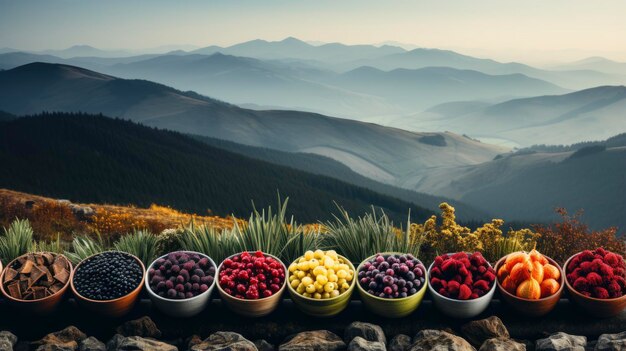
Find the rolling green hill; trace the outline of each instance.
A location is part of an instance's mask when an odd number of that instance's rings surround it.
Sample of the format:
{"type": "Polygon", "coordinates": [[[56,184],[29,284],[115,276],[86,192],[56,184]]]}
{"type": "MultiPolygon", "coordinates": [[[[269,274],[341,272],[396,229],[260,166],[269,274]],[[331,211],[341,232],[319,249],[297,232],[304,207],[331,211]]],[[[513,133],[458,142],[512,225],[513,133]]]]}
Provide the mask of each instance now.
{"type": "Polygon", "coordinates": [[[206,213],[207,209],[218,215],[247,216],[252,209],[251,199],[258,208],[275,204],[277,191],[291,199],[290,211],[300,221],[313,222],[329,218],[334,210],[334,200],[356,215],[369,209],[370,204],[381,207],[398,223],[404,222],[409,206],[414,220],[425,219],[431,211],[398,199],[327,177],[308,173],[256,160],[213,147],[176,132],[166,131],[147,127],[123,120],[84,114],[53,113],[0,122],[0,161],[6,171],[0,173],[0,183],[2,187],[54,197],[69,198],[76,201],[123,204],[149,205],[153,202],[186,211],[206,213]]]}

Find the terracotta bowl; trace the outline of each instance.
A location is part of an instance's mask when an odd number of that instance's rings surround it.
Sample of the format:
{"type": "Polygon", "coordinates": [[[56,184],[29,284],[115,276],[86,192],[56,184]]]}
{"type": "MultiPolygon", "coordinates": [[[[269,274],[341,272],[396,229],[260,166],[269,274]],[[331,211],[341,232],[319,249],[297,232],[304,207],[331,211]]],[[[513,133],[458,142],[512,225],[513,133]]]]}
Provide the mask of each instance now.
{"type": "Polygon", "coordinates": [[[123,252],[121,253],[132,257],[137,261],[141,268],[143,273],[141,281],[137,287],[133,291],[126,295],[116,299],[110,300],[94,300],[84,297],[77,292],[74,283],[75,274],[84,262],[100,254],[93,255],[80,262],[73,271],[70,279],[71,285],[71,289],[78,303],[78,304],[91,311],[109,317],[119,317],[128,313],[134,306],[143,287],[143,282],[145,278],[146,271],[144,266],[140,259],[133,255],[123,252]]]}
{"type": "MultiPolygon", "coordinates": [[[[217,278],[217,267],[214,261],[208,256],[199,252],[189,251],[180,251],[187,253],[197,254],[208,259],[211,265],[216,268],[216,276],[208,290],[194,297],[187,299],[170,299],[159,296],[150,287],[148,274],[145,275],[144,284],[152,302],[156,308],[165,314],[170,316],[179,318],[186,317],[190,317],[202,312],[210,301],[210,298],[215,287],[217,278]]],[[[162,258],[166,258],[169,254],[161,256],[151,263],[149,267],[153,267],[158,260],[162,258]]]]}
{"type": "MultiPolygon", "coordinates": [[[[583,295],[574,289],[569,282],[565,278],[565,283],[567,287],[570,299],[590,314],[597,317],[604,318],[612,317],[618,315],[626,309],[626,295],[618,298],[606,299],[599,299],[583,295]]],[[[569,258],[564,265],[564,271],[566,271],[570,261],[580,253],[577,253],[569,258]]]]}
{"type": "MultiPolygon", "coordinates": [[[[559,269],[560,273],[560,286],[557,292],[551,296],[535,300],[522,298],[512,294],[505,290],[497,278],[496,279],[499,291],[503,300],[519,313],[528,316],[536,317],[545,315],[555,308],[561,297],[564,287],[565,275],[560,265],[554,260],[544,255],[551,265],[553,265],[559,269]]],[[[495,265],[496,273],[505,261],[508,255],[501,258],[495,265]]]]}
{"type": "MultiPolygon", "coordinates": [[[[36,300],[22,300],[16,299],[10,296],[4,287],[4,276],[6,271],[2,270],[2,264],[0,262],[0,269],[3,272],[0,275],[0,290],[2,294],[7,300],[9,304],[13,306],[21,312],[36,314],[48,314],[54,311],[58,306],[62,300],[65,293],[70,285],[70,281],[69,279],[60,291],[50,296],[36,300]]],[[[73,267],[71,261],[66,257],[69,264],[70,274],[73,275],[73,267]]],[[[25,256],[24,254],[9,263],[6,267],[10,267],[15,263],[18,258],[25,256]]],[[[64,255],[53,253],[56,256],[61,256],[65,257],[64,255]]]]}
{"type": "MultiPolygon", "coordinates": [[[[362,301],[367,309],[380,316],[387,318],[401,318],[409,315],[415,311],[419,306],[427,290],[428,280],[428,274],[426,270],[425,275],[425,282],[419,290],[413,295],[403,298],[398,298],[392,299],[375,296],[369,293],[357,281],[356,286],[362,301]]],[[[355,275],[355,280],[357,280],[358,273],[366,262],[376,257],[378,255],[372,255],[364,260],[357,268],[355,275]]],[[[402,255],[404,253],[392,252],[380,253],[385,257],[396,254],[402,255]]]]}
{"type": "MultiPolygon", "coordinates": [[[[343,311],[348,305],[357,280],[357,273],[352,263],[346,258],[344,256],[338,255],[350,268],[354,273],[353,279],[348,290],[336,297],[328,299],[315,299],[306,297],[296,292],[294,288],[292,288],[290,284],[287,284],[287,290],[288,290],[292,300],[301,311],[309,315],[316,317],[331,317],[336,315],[343,311]]],[[[288,282],[290,273],[287,274],[287,280],[288,282]]],[[[297,262],[302,256],[297,259],[293,262],[297,262]]]]}
{"type": "MultiPolygon", "coordinates": [[[[434,304],[443,314],[453,318],[463,319],[472,318],[480,314],[488,308],[496,290],[496,284],[492,285],[491,289],[482,296],[475,299],[466,300],[462,300],[446,297],[437,292],[430,284],[430,281],[427,285],[434,304]]],[[[428,267],[428,272],[427,276],[430,277],[434,262],[428,267]]],[[[449,257],[454,253],[448,253],[449,257]]]]}
{"type": "MultiPolygon", "coordinates": [[[[270,254],[264,253],[264,256],[273,258],[282,265],[285,272],[285,279],[279,291],[269,297],[253,300],[249,300],[237,298],[226,293],[219,284],[219,274],[223,267],[223,261],[219,266],[216,273],[215,284],[221,298],[230,310],[240,315],[248,317],[261,317],[272,313],[280,304],[282,295],[284,292],[287,280],[287,268],[283,262],[278,258],[270,254]]],[[[227,257],[227,259],[242,254],[238,253],[227,257]]]]}

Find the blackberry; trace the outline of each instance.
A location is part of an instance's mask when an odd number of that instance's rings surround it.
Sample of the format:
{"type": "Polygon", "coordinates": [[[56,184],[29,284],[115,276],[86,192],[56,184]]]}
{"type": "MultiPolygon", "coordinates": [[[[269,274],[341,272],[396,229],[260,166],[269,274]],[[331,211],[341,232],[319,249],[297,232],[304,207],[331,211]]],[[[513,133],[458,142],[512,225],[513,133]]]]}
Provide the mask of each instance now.
{"type": "Polygon", "coordinates": [[[129,294],[141,285],[143,277],[143,270],[141,266],[133,256],[120,252],[113,251],[102,253],[94,256],[82,262],[76,270],[74,277],[74,285],[77,292],[82,296],[89,299],[103,301],[116,299],[129,294]]]}

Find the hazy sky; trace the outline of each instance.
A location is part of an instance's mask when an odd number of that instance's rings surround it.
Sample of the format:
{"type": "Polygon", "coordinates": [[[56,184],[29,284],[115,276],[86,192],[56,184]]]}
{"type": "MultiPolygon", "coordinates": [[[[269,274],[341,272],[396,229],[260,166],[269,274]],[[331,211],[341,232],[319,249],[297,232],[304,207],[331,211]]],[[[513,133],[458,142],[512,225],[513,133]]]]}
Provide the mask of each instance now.
{"type": "Polygon", "coordinates": [[[471,54],[494,57],[503,60],[567,59],[580,56],[601,55],[626,61],[626,0],[538,0],[510,1],[505,0],[407,1],[365,0],[271,0],[165,1],[153,0],[131,1],[31,1],[27,0],[11,1],[0,0],[0,46],[30,50],[57,49],[79,44],[86,44],[105,49],[138,49],[174,44],[190,44],[199,46],[226,45],[257,38],[277,41],[289,36],[312,41],[355,43],[374,43],[396,41],[426,47],[452,48],[471,54]]]}

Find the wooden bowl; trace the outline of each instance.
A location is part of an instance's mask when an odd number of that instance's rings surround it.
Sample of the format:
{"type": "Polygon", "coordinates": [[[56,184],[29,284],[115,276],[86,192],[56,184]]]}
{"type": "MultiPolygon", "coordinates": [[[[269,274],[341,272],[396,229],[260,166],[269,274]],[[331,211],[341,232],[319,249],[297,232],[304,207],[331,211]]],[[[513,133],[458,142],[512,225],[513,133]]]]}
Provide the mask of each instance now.
{"type": "MultiPolygon", "coordinates": [[[[149,275],[145,274],[144,284],[154,306],[159,310],[165,314],[176,318],[189,317],[196,315],[203,311],[210,301],[210,298],[216,284],[217,276],[217,267],[214,261],[208,256],[199,252],[189,251],[179,251],[192,254],[197,254],[208,259],[211,265],[216,268],[215,276],[212,284],[210,285],[208,290],[194,297],[186,299],[170,299],[159,296],[151,289],[149,282],[149,275]]],[[[148,266],[152,268],[159,259],[165,258],[170,254],[168,253],[158,258],[148,266]]]]}
{"type": "MultiPolygon", "coordinates": [[[[606,299],[601,299],[585,296],[574,289],[569,282],[565,278],[565,283],[569,293],[569,298],[573,301],[588,313],[596,317],[605,318],[616,316],[626,309],[626,295],[618,298],[606,299]]],[[[571,260],[576,256],[580,254],[580,252],[568,258],[564,266],[564,271],[566,271],[571,260]]]]}
{"type": "MultiPolygon", "coordinates": [[[[0,262],[0,269],[2,272],[0,275],[0,290],[3,296],[6,298],[10,305],[22,312],[33,314],[48,314],[54,311],[58,306],[62,300],[65,293],[70,285],[70,281],[69,279],[60,291],[50,296],[36,300],[24,300],[16,299],[9,295],[7,291],[5,291],[4,284],[4,276],[7,270],[2,270],[2,265],[0,262]]],[[[69,265],[70,275],[73,275],[73,267],[71,261],[61,254],[51,253],[56,256],[62,256],[66,258],[69,265]]],[[[9,263],[6,267],[12,267],[16,260],[26,255],[22,255],[9,263]]]]}
{"type": "MultiPolygon", "coordinates": [[[[460,319],[465,319],[472,318],[480,314],[488,308],[495,293],[496,287],[495,282],[487,293],[475,299],[463,300],[455,299],[443,296],[432,287],[429,281],[428,289],[435,305],[442,313],[450,317],[460,319]]],[[[430,277],[434,262],[429,266],[427,276],[430,277]]],[[[448,256],[454,255],[454,253],[449,253],[448,256]]],[[[490,266],[492,265],[488,262],[487,262],[490,266]]]]}
{"type": "Polygon", "coordinates": [[[77,292],[74,283],[75,274],[80,268],[83,263],[92,258],[103,253],[93,255],[80,262],[73,271],[70,279],[71,289],[79,305],[80,305],[96,313],[109,317],[119,317],[128,313],[134,306],[143,287],[143,283],[146,273],[145,268],[140,259],[133,255],[124,252],[120,252],[126,255],[130,256],[136,260],[140,266],[143,273],[142,278],[138,286],[133,291],[126,295],[112,300],[94,300],[84,297],[77,292]]]}
{"type": "MultiPolygon", "coordinates": [[[[419,306],[427,290],[428,280],[428,274],[425,268],[425,282],[419,290],[413,295],[402,298],[382,298],[369,293],[357,281],[356,286],[362,301],[366,308],[378,315],[387,318],[401,318],[409,315],[415,311],[419,306]]],[[[372,255],[364,260],[357,268],[355,273],[354,280],[358,280],[358,273],[366,262],[375,258],[378,255],[372,255]]],[[[391,255],[401,255],[404,253],[392,252],[381,253],[385,258],[391,255]]]]}
{"type": "MultiPolygon", "coordinates": [[[[338,255],[350,268],[354,273],[352,281],[348,290],[336,297],[328,299],[315,299],[306,297],[296,292],[294,288],[289,284],[287,284],[287,290],[288,290],[292,300],[301,311],[309,315],[316,317],[331,317],[336,315],[343,311],[348,305],[357,280],[357,273],[352,263],[346,258],[344,256],[338,255]]],[[[287,282],[289,279],[290,271],[286,278],[287,282]]],[[[297,262],[302,256],[297,259],[293,262],[297,262]]]]}
{"type": "MultiPolygon", "coordinates": [[[[278,306],[281,301],[281,297],[284,292],[287,280],[287,268],[283,262],[277,257],[266,253],[262,253],[267,257],[271,257],[282,265],[285,273],[285,278],[283,283],[278,292],[268,297],[252,300],[241,299],[230,295],[223,290],[219,283],[219,274],[223,267],[223,260],[219,266],[216,273],[216,284],[219,295],[228,307],[230,309],[237,314],[248,317],[261,317],[272,313],[278,306]]],[[[231,258],[241,254],[242,253],[237,253],[226,258],[231,258]]]]}
{"type": "MultiPolygon", "coordinates": [[[[560,275],[560,286],[557,292],[553,295],[535,300],[522,298],[512,294],[505,290],[497,278],[496,279],[499,291],[503,300],[519,313],[528,316],[536,317],[545,315],[555,308],[561,297],[565,283],[565,275],[560,265],[554,260],[544,255],[551,265],[553,265],[559,269],[560,275]]],[[[508,256],[507,254],[497,262],[495,268],[497,273],[508,256]]]]}

